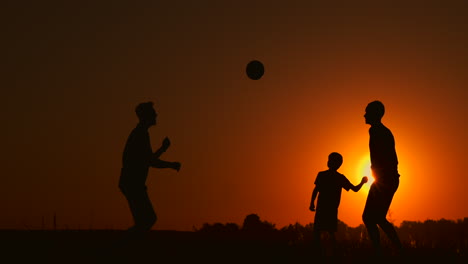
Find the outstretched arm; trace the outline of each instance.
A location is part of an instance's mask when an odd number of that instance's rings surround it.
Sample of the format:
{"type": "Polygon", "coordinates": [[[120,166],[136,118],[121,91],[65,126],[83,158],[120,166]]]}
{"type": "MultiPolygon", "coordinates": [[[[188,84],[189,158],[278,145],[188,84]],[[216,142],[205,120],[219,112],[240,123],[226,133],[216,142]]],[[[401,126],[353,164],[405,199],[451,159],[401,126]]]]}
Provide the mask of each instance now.
{"type": "Polygon", "coordinates": [[[361,181],[358,185],[354,186],[351,188],[354,192],[358,192],[360,190],[364,183],[366,183],[368,180],[369,179],[365,176],[364,176],[361,181]]]}
{"type": "Polygon", "coordinates": [[[311,211],[315,211],[315,202],[318,192],[317,186],[316,185],[312,193],[311,201],[309,209],[311,211]]]}
{"type": "Polygon", "coordinates": [[[181,163],[179,162],[173,162],[165,161],[158,159],[153,159],[151,165],[152,167],[157,168],[170,168],[179,171],[181,166],[181,163]]]}

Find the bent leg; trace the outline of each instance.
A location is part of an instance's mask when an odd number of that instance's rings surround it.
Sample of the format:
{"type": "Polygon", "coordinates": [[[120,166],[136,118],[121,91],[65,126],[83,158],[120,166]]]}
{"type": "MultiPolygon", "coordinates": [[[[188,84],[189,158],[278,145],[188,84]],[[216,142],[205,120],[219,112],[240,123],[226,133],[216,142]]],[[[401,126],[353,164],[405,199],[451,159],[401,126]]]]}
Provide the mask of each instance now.
{"type": "Polygon", "coordinates": [[[363,214],[363,220],[367,230],[369,238],[371,241],[374,248],[377,252],[379,254],[381,253],[380,234],[377,224],[373,221],[371,219],[367,214],[363,214]]]}
{"type": "Polygon", "coordinates": [[[370,239],[377,254],[381,254],[380,233],[378,227],[378,223],[385,219],[385,212],[383,218],[382,213],[379,196],[378,194],[379,190],[375,184],[373,184],[370,189],[366,202],[362,218],[367,230],[369,238],[370,239]]]}
{"type": "Polygon", "coordinates": [[[386,220],[381,223],[378,224],[399,252],[400,251],[402,250],[402,245],[397,233],[392,223],[385,219],[386,220]]]}
{"type": "Polygon", "coordinates": [[[385,217],[378,222],[380,223],[378,223],[380,227],[384,232],[399,252],[402,248],[402,245],[397,233],[392,223],[391,223],[386,219],[386,215],[390,207],[394,194],[396,191],[398,187],[398,183],[394,184],[396,185],[391,185],[382,192],[382,198],[381,196],[382,203],[382,207],[385,211],[385,217]]]}
{"type": "Polygon", "coordinates": [[[142,232],[149,231],[154,224],[156,222],[157,218],[150,200],[145,189],[140,191],[131,193],[127,193],[126,195],[129,205],[134,221],[134,226],[130,229],[137,232],[142,232]]]}

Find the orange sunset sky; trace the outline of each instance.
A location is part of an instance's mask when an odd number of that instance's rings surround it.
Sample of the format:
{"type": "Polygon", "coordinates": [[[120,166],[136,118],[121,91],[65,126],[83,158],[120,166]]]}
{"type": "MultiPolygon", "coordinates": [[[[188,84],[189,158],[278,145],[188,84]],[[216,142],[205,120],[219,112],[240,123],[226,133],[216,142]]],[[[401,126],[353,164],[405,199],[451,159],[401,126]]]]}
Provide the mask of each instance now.
{"type": "MultiPolygon", "coordinates": [[[[319,170],[326,170],[327,155],[335,150],[343,155],[345,161],[339,170],[355,185],[368,173],[368,128],[363,117],[366,104],[377,99],[386,105],[386,113],[382,121],[394,133],[399,161],[400,185],[392,204],[390,217],[398,226],[403,220],[420,221],[443,218],[456,220],[468,216],[466,164],[467,160],[468,36],[468,5],[463,1],[381,1],[333,3],[318,1],[150,1],[143,3],[112,1],[98,3],[33,1],[17,3],[2,8],[2,66],[1,157],[0,228],[52,228],[55,213],[58,228],[106,228],[125,229],[133,223],[124,197],[117,188],[123,148],[128,135],[137,122],[133,107],[144,101],[153,101],[159,114],[158,125],[149,129],[153,148],[157,149],[166,135],[173,143],[162,158],[183,163],[180,171],[151,169],[147,181],[148,191],[158,217],[154,229],[192,230],[206,223],[241,223],[247,214],[255,213],[280,228],[288,224],[313,222],[314,214],[308,210],[314,180],[319,170]],[[256,82],[245,76],[245,65],[255,58],[265,64],[265,75],[256,82]]],[[[343,191],[338,218],[353,227],[362,224],[361,216],[369,186],[365,185],[359,193],[343,191]]]]}

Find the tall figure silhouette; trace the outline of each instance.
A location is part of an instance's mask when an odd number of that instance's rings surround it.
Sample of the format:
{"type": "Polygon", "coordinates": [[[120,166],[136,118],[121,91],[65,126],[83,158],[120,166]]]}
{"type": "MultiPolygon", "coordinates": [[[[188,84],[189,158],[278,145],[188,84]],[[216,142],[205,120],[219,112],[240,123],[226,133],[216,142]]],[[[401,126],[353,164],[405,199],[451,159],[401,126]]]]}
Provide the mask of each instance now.
{"type": "Polygon", "coordinates": [[[170,162],[161,160],[160,157],[170,146],[170,140],[166,137],[163,141],[161,147],[155,152],[152,151],[148,129],[152,126],[156,125],[157,114],[153,107],[153,102],[146,102],[138,105],[135,109],[139,122],[129,135],[123,152],[122,167],[119,182],[119,187],[126,198],[134,220],[134,225],[127,230],[132,234],[143,234],[151,229],[157,219],[151,202],[147,193],[146,181],[150,167],[157,168],[170,168],[179,171],[181,166],[180,162],[170,162]]]}
{"type": "Polygon", "coordinates": [[[400,253],[402,247],[398,236],[393,225],[387,220],[386,216],[395,193],[399,185],[398,160],[395,148],[395,141],[392,133],[381,121],[385,111],[383,103],[379,101],[373,101],[367,105],[364,116],[366,124],[370,124],[369,135],[369,144],[371,167],[375,180],[370,188],[366,202],[362,218],[377,255],[382,254],[380,239],[380,234],[378,226],[384,231],[395,247],[400,253]]]}

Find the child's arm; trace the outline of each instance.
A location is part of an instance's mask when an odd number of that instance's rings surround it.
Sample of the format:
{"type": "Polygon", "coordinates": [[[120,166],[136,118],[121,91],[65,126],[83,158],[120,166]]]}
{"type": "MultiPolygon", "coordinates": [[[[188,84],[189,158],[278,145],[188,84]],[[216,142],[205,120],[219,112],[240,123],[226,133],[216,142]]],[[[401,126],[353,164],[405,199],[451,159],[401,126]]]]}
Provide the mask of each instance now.
{"type": "Polygon", "coordinates": [[[360,190],[364,183],[366,183],[368,180],[369,179],[365,176],[364,176],[361,181],[358,185],[354,186],[351,188],[354,192],[358,192],[360,190]]]}
{"type": "Polygon", "coordinates": [[[311,211],[315,211],[315,205],[314,205],[316,197],[317,197],[318,191],[317,187],[316,185],[312,193],[311,201],[309,209],[311,211]]]}

